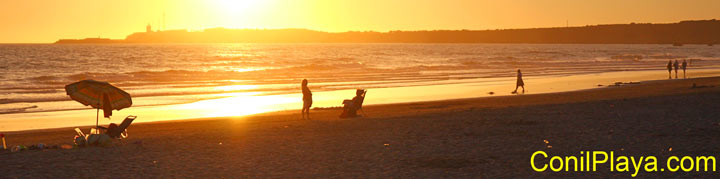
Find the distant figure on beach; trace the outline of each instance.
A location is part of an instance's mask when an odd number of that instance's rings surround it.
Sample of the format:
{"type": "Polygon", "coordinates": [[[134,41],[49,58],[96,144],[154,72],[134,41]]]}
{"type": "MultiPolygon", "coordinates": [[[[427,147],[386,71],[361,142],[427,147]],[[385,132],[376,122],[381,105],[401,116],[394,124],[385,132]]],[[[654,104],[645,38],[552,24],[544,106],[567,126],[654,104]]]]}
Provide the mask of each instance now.
{"type": "Polygon", "coordinates": [[[308,85],[308,83],[307,79],[303,79],[301,84],[302,88],[303,100],[303,107],[301,112],[303,120],[304,119],[310,119],[310,113],[309,115],[310,108],[312,105],[312,94],[307,85],[308,85]],[[305,117],[307,114],[307,118],[305,117]]]}
{"type": "Polygon", "coordinates": [[[673,64],[675,72],[675,76],[676,80],[678,78],[678,74],[679,64],[677,60],[675,60],[675,62],[673,64]]]}
{"type": "Polygon", "coordinates": [[[684,58],[683,61],[681,65],[682,71],[683,69],[683,74],[684,78],[687,78],[686,75],[687,62],[684,58]]]}
{"type": "Polygon", "coordinates": [[[520,69],[518,69],[517,72],[517,77],[516,86],[515,90],[511,93],[516,94],[517,92],[518,87],[522,87],[523,91],[522,89],[523,94],[525,90],[524,87],[524,82],[522,78],[522,74],[520,69]]]}
{"type": "Polygon", "coordinates": [[[667,65],[668,72],[669,76],[669,79],[672,79],[672,74],[671,76],[672,71],[672,67],[673,63],[672,65],[672,60],[669,60],[668,64],[667,65]]]}

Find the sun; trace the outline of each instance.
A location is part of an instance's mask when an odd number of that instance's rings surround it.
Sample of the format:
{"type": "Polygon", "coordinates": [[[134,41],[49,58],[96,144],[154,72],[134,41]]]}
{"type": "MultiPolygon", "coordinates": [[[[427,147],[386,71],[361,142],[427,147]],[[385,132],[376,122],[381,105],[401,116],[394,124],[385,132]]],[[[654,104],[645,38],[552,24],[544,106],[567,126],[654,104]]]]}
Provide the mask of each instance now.
{"type": "Polygon", "coordinates": [[[227,15],[237,15],[244,14],[248,12],[250,12],[257,11],[263,4],[263,0],[213,0],[214,5],[215,5],[217,10],[227,15]]]}
{"type": "Polygon", "coordinates": [[[211,10],[212,18],[222,26],[228,28],[241,28],[246,27],[251,24],[256,24],[264,21],[271,5],[275,1],[269,0],[207,0],[208,4],[212,7],[211,10]]]}

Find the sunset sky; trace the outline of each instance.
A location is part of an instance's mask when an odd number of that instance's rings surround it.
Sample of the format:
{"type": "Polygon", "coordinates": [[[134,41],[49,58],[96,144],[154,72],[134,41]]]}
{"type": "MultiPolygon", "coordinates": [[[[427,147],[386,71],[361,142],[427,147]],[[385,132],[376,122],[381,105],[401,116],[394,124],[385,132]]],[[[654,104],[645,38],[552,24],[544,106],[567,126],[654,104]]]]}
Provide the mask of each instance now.
{"type": "Polygon", "coordinates": [[[599,0],[595,1],[563,0],[451,0],[444,1],[430,0],[61,0],[31,0],[27,1],[7,0],[0,0],[0,43],[49,43],[61,38],[83,38],[87,37],[122,38],[134,32],[144,31],[148,22],[155,28],[162,28],[163,13],[165,17],[165,29],[181,29],[198,30],[215,27],[242,28],[303,28],[331,32],[372,30],[377,31],[402,30],[452,29],[473,29],[477,30],[507,28],[550,27],[565,26],[567,20],[571,26],[639,22],[665,23],[693,19],[720,19],[720,0],[599,0]]]}

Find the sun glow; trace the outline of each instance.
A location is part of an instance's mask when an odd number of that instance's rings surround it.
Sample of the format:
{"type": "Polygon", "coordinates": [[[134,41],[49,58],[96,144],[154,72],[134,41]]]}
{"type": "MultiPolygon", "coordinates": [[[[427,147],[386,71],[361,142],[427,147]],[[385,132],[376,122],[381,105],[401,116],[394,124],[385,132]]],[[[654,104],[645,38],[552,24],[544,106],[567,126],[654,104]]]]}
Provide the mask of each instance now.
{"type": "Polygon", "coordinates": [[[180,109],[190,110],[195,112],[194,115],[200,115],[206,117],[240,116],[260,113],[288,109],[291,107],[300,106],[299,102],[297,102],[300,97],[284,95],[263,96],[258,93],[236,93],[231,97],[202,101],[181,105],[180,109]]]}
{"type": "Polygon", "coordinates": [[[251,9],[256,8],[263,2],[260,0],[215,0],[214,2],[218,9],[226,13],[234,13],[251,10],[251,9]]]}
{"type": "Polygon", "coordinates": [[[261,15],[268,11],[268,6],[271,1],[261,0],[212,0],[210,2],[214,8],[217,17],[226,24],[230,28],[244,28],[242,24],[246,24],[250,21],[255,21],[259,18],[262,18],[261,15]]]}

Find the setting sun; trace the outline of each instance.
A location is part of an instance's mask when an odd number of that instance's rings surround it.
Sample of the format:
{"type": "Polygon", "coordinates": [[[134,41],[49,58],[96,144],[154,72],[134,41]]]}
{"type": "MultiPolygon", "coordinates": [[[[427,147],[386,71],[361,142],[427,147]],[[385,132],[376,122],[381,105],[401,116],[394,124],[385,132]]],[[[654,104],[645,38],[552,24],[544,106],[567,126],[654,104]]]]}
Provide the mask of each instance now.
{"type": "Polygon", "coordinates": [[[606,1],[577,1],[569,0],[547,1],[497,1],[475,0],[452,0],[442,3],[429,0],[365,0],[361,1],[305,0],[155,0],[98,1],[90,0],[56,1],[49,0],[24,1],[0,0],[0,21],[3,25],[0,29],[0,43],[49,43],[61,38],[76,38],[95,37],[121,39],[131,33],[145,30],[145,26],[149,24],[156,30],[186,29],[196,31],[216,27],[262,29],[298,28],[332,32],[357,31],[370,31],[456,29],[469,29],[473,30],[542,27],[580,26],[596,24],[661,22],[666,23],[690,19],[712,19],[720,16],[720,1],[708,0],[695,1],[691,4],[679,1],[659,1],[649,0],[627,1],[616,0],[606,1]]]}
{"type": "Polygon", "coordinates": [[[219,9],[226,12],[238,12],[247,11],[247,10],[260,8],[261,3],[265,2],[267,1],[257,0],[212,0],[208,2],[216,5],[218,9],[219,9]]]}
{"type": "Polygon", "coordinates": [[[247,23],[257,21],[258,18],[265,19],[262,16],[263,13],[273,10],[268,7],[273,1],[269,0],[211,0],[206,3],[211,3],[217,11],[216,11],[218,19],[224,23],[223,27],[234,28],[248,28],[247,23]]]}

